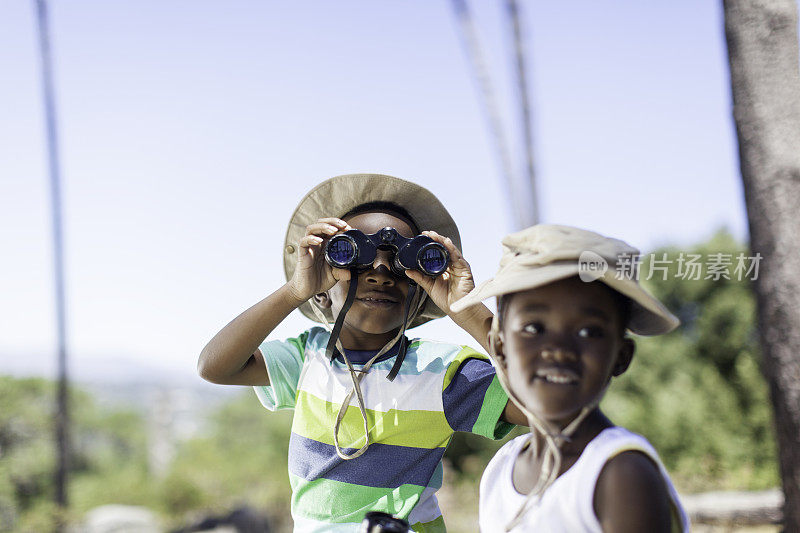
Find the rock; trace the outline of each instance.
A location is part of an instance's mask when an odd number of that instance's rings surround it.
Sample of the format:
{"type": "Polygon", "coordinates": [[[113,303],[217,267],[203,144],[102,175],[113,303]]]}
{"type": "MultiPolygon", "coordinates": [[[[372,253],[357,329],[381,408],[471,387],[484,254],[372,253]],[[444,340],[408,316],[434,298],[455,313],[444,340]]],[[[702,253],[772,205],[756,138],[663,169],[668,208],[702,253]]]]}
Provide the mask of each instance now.
{"type": "Polygon", "coordinates": [[[83,528],[78,530],[82,533],[159,533],[163,530],[155,514],[151,511],[143,507],[113,504],[101,506],[91,510],[85,515],[83,528]]]}

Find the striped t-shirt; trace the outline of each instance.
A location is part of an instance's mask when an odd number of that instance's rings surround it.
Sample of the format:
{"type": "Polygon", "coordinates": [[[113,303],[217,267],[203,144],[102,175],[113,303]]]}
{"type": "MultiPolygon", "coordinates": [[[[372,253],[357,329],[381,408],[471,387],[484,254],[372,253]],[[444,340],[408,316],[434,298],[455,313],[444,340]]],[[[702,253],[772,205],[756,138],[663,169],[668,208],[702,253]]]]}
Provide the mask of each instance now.
{"type": "MultiPolygon", "coordinates": [[[[357,532],[365,514],[370,511],[383,511],[408,520],[416,533],[445,532],[444,522],[435,494],[442,484],[442,457],[454,431],[473,432],[496,440],[505,436],[513,426],[500,420],[508,399],[486,356],[468,347],[416,339],[410,342],[399,373],[393,381],[385,379],[395,361],[396,348],[378,359],[361,382],[371,443],[364,454],[352,460],[343,460],[334,452],[333,429],[342,403],[352,384],[349,372],[340,357],[329,360],[324,356],[330,333],[319,327],[315,327],[296,338],[265,342],[260,348],[266,362],[271,385],[254,388],[266,409],[294,409],[288,461],[292,498],[291,506],[296,532],[357,532]]],[[[340,425],[339,443],[345,454],[350,455],[364,444],[364,425],[357,401],[354,396],[340,425]]],[[[348,352],[348,358],[357,369],[376,352],[348,352]]]]}

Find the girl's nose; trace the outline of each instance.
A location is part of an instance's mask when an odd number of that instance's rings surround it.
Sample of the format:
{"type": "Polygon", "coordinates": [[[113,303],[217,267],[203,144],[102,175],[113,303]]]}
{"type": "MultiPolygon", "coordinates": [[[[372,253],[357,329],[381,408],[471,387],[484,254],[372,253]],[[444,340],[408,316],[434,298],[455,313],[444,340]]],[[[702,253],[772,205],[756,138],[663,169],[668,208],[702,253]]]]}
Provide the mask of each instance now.
{"type": "Polygon", "coordinates": [[[568,347],[561,345],[552,345],[542,349],[541,353],[541,357],[546,360],[561,363],[576,360],[576,354],[574,350],[568,347]]]}

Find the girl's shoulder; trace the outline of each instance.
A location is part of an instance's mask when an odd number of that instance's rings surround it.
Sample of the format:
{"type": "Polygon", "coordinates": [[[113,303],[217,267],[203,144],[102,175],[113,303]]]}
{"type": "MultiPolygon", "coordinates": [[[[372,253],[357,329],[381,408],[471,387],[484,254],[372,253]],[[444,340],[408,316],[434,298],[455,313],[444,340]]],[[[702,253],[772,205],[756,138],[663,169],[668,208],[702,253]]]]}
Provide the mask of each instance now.
{"type": "Polygon", "coordinates": [[[600,482],[600,478],[611,473],[615,476],[637,475],[640,471],[653,472],[660,474],[663,466],[657,453],[650,443],[642,436],[622,427],[614,426],[603,430],[588,443],[572,469],[585,482],[592,486],[600,482]]]}
{"type": "Polygon", "coordinates": [[[592,441],[595,445],[596,462],[592,469],[596,474],[592,499],[601,522],[618,521],[629,523],[640,519],[642,530],[653,528],[665,523],[673,523],[673,529],[687,530],[688,521],[670,477],[653,446],[643,437],[622,427],[613,427],[605,430],[592,441]],[[638,510],[634,514],[631,509],[638,510]]]}
{"type": "Polygon", "coordinates": [[[626,450],[639,450],[653,456],[658,457],[656,451],[646,438],[621,426],[612,426],[604,429],[587,444],[586,449],[593,453],[602,455],[609,454],[614,455],[626,450]]]}

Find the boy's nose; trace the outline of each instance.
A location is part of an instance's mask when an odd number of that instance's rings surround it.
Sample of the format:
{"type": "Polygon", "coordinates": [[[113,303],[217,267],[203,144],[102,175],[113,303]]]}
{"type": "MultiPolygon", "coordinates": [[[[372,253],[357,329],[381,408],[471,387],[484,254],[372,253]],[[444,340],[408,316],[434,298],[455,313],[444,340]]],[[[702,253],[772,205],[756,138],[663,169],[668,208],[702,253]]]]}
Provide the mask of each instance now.
{"type": "Polygon", "coordinates": [[[391,269],[391,261],[392,257],[390,251],[379,250],[373,263],[372,268],[366,273],[366,280],[371,283],[390,286],[395,284],[396,280],[391,269]]]}

